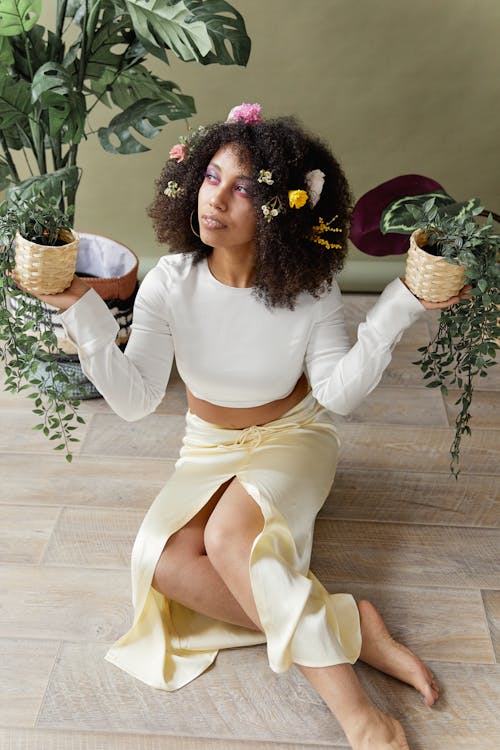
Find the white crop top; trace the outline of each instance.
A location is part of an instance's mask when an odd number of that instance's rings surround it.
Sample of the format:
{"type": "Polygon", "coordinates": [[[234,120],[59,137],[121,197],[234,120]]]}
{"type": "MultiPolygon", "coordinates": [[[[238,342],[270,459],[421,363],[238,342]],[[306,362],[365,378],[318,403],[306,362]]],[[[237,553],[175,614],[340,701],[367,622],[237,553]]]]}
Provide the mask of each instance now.
{"type": "Polygon", "coordinates": [[[194,266],[190,255],[176,254],[162,257],[155,268],[146,275],[136,298],[131,335],[124,354],[114,343],[118,326],[108,307],[93,289],[59,316],[67,334],[77,347],[83,371],[101,393],[114,411],[126,420],[136,420],[154,411],[163,398],[175,355],[179,374],[195,396],[220,406],[240,408],[257,406],[288,396],[305,370],[316,399],[331,411],[347,415],[376,386],[391,357],[391,351],[405,330],[425,309],[398,278],[389,284],[359,327],[357,342],[351,347],[346,333],[341,295],[337,283],[318,300],[305,293],[298,296],[295,310],[268,308],[253,296],[252,289],[226,286],[212,276],[206,260],[194,266]]]}

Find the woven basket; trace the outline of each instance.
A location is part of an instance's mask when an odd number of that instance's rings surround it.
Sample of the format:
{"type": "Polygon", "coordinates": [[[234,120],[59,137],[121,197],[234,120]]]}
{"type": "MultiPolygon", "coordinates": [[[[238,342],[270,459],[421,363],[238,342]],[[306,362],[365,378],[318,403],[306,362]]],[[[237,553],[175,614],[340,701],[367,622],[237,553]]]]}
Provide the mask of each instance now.
{"type": "MultiPolygon", "coordinates": [[[[134,252],[127,247],[106,237],[79,231],[78,235],[80,240],[76,266],[76,273],[102,297],[114,316],[119,328],[115,343],[123,350],[129,338],[133,315],[133,307],[138,287],[138,259],[134,252]]],[[[58,341],[59,353],[56,357],[62,369],[71,381],[70,396],[81,400],[102,397],[98,391],[82,372],[75,345],[67,337],[59,319],[59,309],[43,304],[50,318],[58,341]]],[[[18,297],[10,296],[7,304],[13,314],[19,316],[18,297]]],[[[45,373],[46,365],[40,361],[38,374],[42,377],[45,373]]]]}
{"type": "Polygon", "coordinates": [[[417,230],[410,236],[410,244],[406,264],[405,281],[410,290],[419,298],[431,302],[437,302],[444,301],[457,294],[465,283],[465,276],[464,269],[460,266],[450,263],[442,257],[430,255],[420,246],[425,243],[426,237],[422,230],[417,230]]]}
{"type": "Polygon", "coordinates": [[[36,244],[16,233],[15,242],[15,257],[16,273],[22,286],[28,291],[38,294],[55,294],[63,291],[70,286],[75,272],[79,241],[78,233],[61,230],[60,238],[68,243],[60,246],[47,246],[36,244]]]}

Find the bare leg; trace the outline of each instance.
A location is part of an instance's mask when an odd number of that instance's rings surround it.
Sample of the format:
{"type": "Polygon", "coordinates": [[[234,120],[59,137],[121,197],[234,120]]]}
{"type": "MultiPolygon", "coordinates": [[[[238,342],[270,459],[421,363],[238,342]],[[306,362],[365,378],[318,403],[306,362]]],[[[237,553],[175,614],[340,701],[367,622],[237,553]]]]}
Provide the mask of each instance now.
{"type": "Polygon", "coordinates": [[[363,689],[351,665],[347,664],[315,668],[296,665],[321,696],[340,724],[353,750],[409,750],[403,729],[399,722],[381,711],[373,705],[363,689]]]}
{"type": "Polygon", "coordinates": [[[362,638],[362,645],[360,659],[371,666],[396,678],[416,688],[422,695],[426,704],[431,707],[439,696],[439,689],[429,668],[409,649],[392,638],[380,614],[372,604],[365,600],[361,600],[358,604],[360,615],[362,638]]]}
{"type": "Polygon", "coordinates": [[[200,613],[228,623],[256,630],[260,629],[245,612],[229,590],[226,584],[207,557],[204,542],[204,533],[206,524],[217,503],[231,481],[230,479],[220,487],[205,506],[183,527],[171,536],[158,562],[153,579],[153,585],[155,589],[169,598],[200,613]]]}
{"type": "MultiPolygon", "coordinates": [[[[262,528],[263,521],[260,510],[238,482],[234,481],[226,490],[210,518],[205,531],[205,540],[208,556],[236,599],[252,621],[259,622],[248,572],[248,558],[253,541],[262,528]]],[[[409,750],[403,729],[398,721],[380,711],[373,705],[363,689],[351,665],[341,664],[333,666],[314,668],[296,665],[321,696],[341,725],[353,750],[409,750]]]]}

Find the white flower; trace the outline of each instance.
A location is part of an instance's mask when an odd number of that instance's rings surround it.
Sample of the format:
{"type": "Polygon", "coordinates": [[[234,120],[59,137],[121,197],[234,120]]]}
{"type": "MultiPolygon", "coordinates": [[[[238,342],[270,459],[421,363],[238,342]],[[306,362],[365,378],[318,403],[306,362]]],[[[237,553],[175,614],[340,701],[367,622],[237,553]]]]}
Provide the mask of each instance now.
{"type": "Polygon", "coordinates": [[[308,188],[309,202],[313,208],[317,203],[321,195],[325,179],[325,175],[320,169],[316,169],[309,172],[305,175],[305,182],[308,188]]]}
{"type": "Polygon", "coordinates": [[[266,170],[261,169],[259,173],[257,180],[260,183],[265,183],[269,185],[270,185],[274,184],[274,180],[272,178],[272,172],[267,170],[266,170]]]}
{"type": "Polygon", "coordinates": [[[169,181],[165,190],[164,189],[164,194],[168,197],[173,198],[177,197],[183,190],[176,181],[169,181]]]}

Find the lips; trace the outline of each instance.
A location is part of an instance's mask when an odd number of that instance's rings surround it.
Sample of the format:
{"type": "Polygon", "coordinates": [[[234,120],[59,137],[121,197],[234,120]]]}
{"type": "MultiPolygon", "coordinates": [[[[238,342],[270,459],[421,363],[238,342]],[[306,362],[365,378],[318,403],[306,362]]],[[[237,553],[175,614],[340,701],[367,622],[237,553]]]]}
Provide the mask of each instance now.
{"type": "Polygon", "coordinates": [[[225,229],[227,226],[215,217],[212,215],[202,215],[200,223],[204,228],[214,230],[218,230],[225,229]]]}

